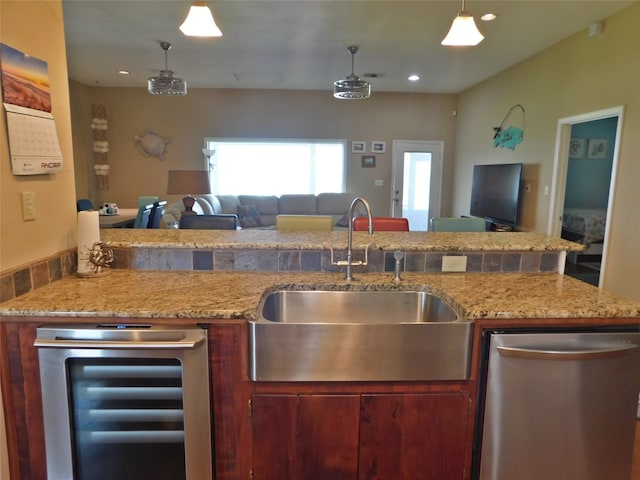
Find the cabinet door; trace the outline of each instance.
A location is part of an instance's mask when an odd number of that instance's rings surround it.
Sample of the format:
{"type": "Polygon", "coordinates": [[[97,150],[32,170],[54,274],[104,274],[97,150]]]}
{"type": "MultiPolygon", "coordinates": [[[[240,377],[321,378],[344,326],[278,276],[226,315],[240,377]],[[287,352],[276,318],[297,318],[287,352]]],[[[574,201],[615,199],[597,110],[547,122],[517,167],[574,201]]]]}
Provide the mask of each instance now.
{"type": "Polygon", "coordinates": [[[360,395],[253,395],[252,400],[253,465],[253,477],[257,480],[307,480],[312,479],[353,480],[357,478],[358,458],[358,436],[360,405],[360,395]]]}
{"type": "Polygon", "coordinates": [[[469,420],[468,393],[435,393],[429,394],[363,395],[360,431],[360,480],[381,479],[379,480],[459,480],[463,478],[465,462],[465,450],[467,427],[469,420]]]}

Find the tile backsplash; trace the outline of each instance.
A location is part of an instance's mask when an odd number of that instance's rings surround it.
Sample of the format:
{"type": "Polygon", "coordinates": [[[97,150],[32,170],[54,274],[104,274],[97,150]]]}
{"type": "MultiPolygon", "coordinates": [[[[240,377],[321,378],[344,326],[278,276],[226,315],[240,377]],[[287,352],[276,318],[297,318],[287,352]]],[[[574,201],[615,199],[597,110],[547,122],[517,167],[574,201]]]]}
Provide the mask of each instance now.
{"type": "MultiPolygon", "coordinates": [[[[327,272],[339,271],[343,268],[331,265],[331,253],[327,250],[253,249],[183,249],[161,248],[116,248],[114,252],[113,268],[143,270],[242,271],[281,272],[327,272]]],[[[517,252],[465,252],[461,251],[449,252],[410,251],[405,253],[403,260],[403,271],[436,273],[442,271],[442,257],[446,255],[465,255],[467,259],[467,272],[558,272],[561,254],[557,252],[533,252],[529,251],[517,252]]],[[[369,251],[367,267],[363,271],[376,272],[393,272],[395,264],[394,251],[369,251]]],[[[355,251],[354,260],[364,259],[364,251],[355,251]]],[[[343,260],[344,251],[336,251],[334,260],[343,260]]]]}
{"type": "Polygon", "coordinates": [[[24,294],[60,279],[67,275],[75,273],[77,262],[76,249],[62,252],[46,259],[39,260],[31,264],[10,271],[4,272],[0,275],[0,302],[6,301],[24,294]]]}

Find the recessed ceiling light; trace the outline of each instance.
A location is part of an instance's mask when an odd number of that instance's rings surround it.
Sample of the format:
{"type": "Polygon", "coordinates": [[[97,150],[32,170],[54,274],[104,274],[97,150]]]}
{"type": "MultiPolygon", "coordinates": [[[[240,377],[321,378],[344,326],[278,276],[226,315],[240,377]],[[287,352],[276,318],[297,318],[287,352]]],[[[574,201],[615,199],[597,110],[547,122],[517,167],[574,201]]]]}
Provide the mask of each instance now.
{"type": "Polygon", "coordinates": [[[408,80],[412,82],[416,82],[416,81],[420,80],[420,78],[417,74],[413,74],[408,77],[408,80]]]}
{"type": "Polygon", "coordinates": [[[495,20],[497,17],[497,15],[492,13],[487,13],[479,17],[482,19],[480,20],[486,21],[486,22],[495,20]]]}
{"type": "Polygon", "coordinates": [[[128,75],[131,73],[127,70],[119,70],[116,72],[122,75],[128,75]]]}

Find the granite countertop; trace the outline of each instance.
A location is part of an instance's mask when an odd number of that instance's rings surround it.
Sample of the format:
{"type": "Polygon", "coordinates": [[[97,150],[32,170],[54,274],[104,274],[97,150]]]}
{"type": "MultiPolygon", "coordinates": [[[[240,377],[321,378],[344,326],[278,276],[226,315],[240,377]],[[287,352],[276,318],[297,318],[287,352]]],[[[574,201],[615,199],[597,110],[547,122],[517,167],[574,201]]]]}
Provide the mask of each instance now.
{"type": "Polygon", "coordinates": [[[525,319],[560,318],[605,318],[640,317],[640,303],[622,299],[578,280],[554,273],[524,274],[455,273],[443,274],[405,273],[399,286],[395,286],[389,273],[365,273],[358,275],[356,281],[346,283],[343,273],[297,273],[285,274],[246,272],[172,272],[116,270],[103,277],[86,279],[70,276],[24,295],[0,304],[0,316],[27,316],[216,319],[255,318],[258,304],[263,293],[279,287],[329,289],[408,289],[414,287],[440,294],[453,303],[465,319],[469,320],[510,318],[525,319]]]}
{"type": "MultiPolygon", "coordinates": [[[[330,248],[345,249],[347,245],[347,231],[319,232],[279,232],[275,230],[248,229],[235,231],[221,230],[127,229],[101,229],[101,238],[110,248],[172,248],[251,249],[283,249],[320,250],[330,248]]],[[[369,244],[371,249],[385,250],[424,251],[582,251],[586,246],[555,237],[528,232],[469,232],[459,233],[437,232],[375,232],[372,236],[365,232],[353,232],[353,248],[362,249],[369,244]]]]}

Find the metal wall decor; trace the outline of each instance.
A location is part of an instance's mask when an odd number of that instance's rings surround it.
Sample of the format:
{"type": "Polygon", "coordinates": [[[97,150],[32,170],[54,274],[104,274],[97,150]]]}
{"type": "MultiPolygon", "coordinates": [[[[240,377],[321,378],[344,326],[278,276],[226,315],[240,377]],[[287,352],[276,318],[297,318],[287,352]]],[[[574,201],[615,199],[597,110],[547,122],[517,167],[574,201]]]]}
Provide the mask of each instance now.
{"type": "Polygon", "coordinates": [[[500,125],[497,127],[493,127],[494,133],[493,139],[494,141],[494,147],[498,147],[507,148],[514,151],[516,145],[517,145],[523,141],[525,120],[525,110],[523,106],[519,104],[511,106],[500,125]],[[522,128],[510,125],[505,128],[504,126],[514,109],[520,108],[522,112],[522,128]]]}

